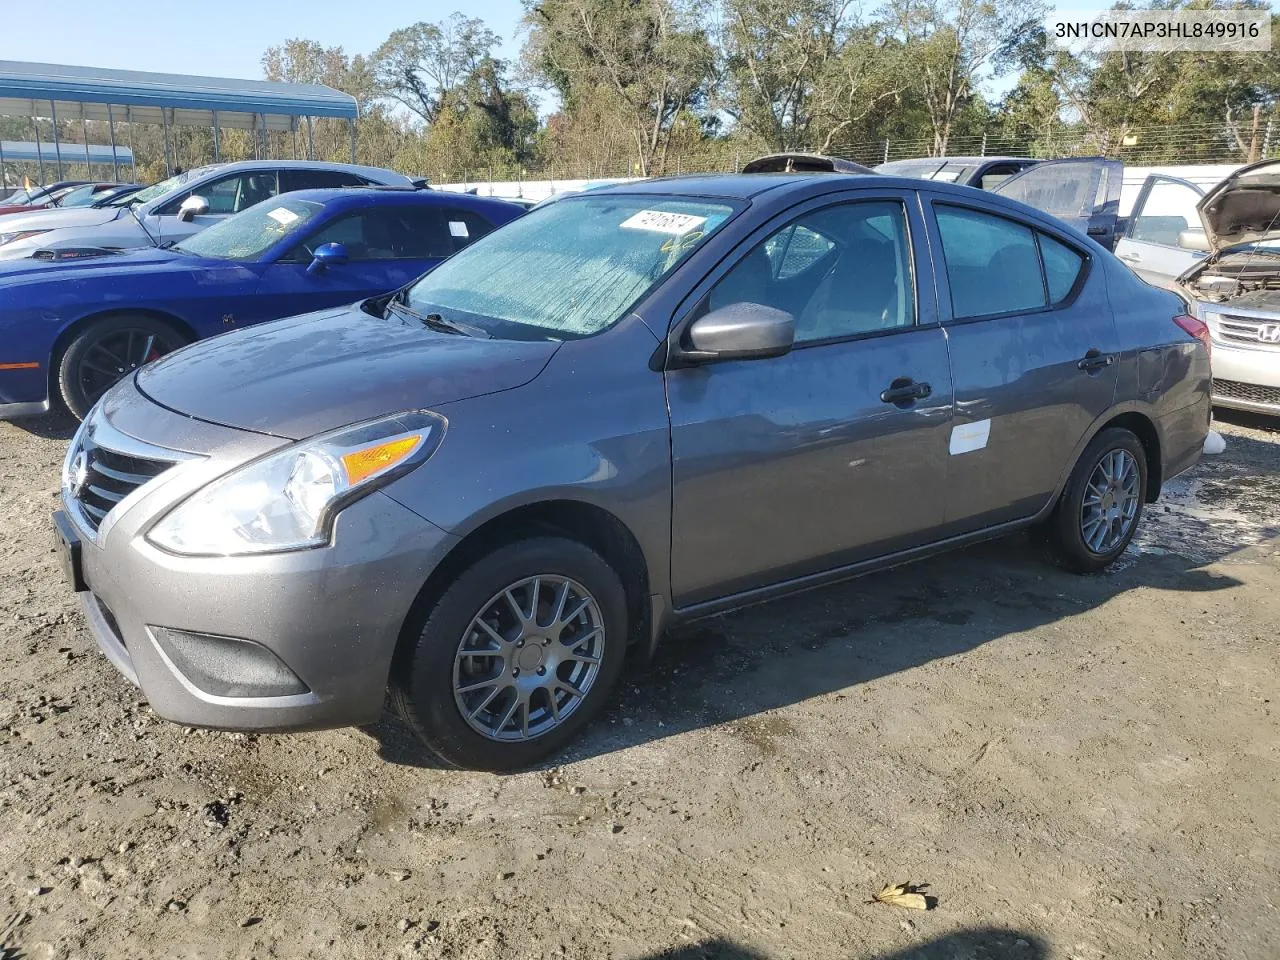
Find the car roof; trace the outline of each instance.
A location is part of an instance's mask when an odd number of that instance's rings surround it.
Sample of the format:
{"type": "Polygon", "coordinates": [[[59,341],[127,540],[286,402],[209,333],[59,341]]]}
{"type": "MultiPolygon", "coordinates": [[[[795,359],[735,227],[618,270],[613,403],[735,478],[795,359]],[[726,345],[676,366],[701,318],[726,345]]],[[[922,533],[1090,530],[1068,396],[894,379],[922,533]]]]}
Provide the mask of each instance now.
{"type": "Polygon", "coordinates": [[[350,172],[365,175],[382,182],[408,184],[412,182],[410,177],[385,168],[338,162],[298,160],[244,160],[214,163],[192,168],[188,172],[203,177],[214,172],[222,173],[262,169],[276,169],[329,170],[350,172]]]}
{"type": "Polygon", "coordinates": [[[747,200],[767,192],[813,181],[817,178],[828,180],[839,177],[852,181],[869,179],[868,175],[837,174],[828,172],[805,173],[704,174],[666,177],[601,186],[582,192],[581,196],[594,196],[608,194],[669,194],[747,200]]]}
{"type": "Polygon", "coordinates": [[[378,205],[394,205],[449,206],[481,210],[494,209],[516,213],[522,212],[522,207],[500,199],[426,189],[381,189],[377,187],[349,187],[300,190],[277,195],[276,200],[285,198],[307,200],[339,208],[378,205]]]}

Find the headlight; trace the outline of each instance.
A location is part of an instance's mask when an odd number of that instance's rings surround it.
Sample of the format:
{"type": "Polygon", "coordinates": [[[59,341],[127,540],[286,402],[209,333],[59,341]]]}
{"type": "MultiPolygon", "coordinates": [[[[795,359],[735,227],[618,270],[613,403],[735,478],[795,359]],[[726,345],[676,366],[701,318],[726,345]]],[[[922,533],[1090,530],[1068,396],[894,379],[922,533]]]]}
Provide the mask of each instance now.
{"type": "Polygon", "coordinates": [[[0,246],[49,232],[49,229],[42,229],[38,230],[16,231],[0,233],[0,246]]]}
{"type": "Polygon", "coordinates": [[[444,435],[445,420],[426,411],[415,411],[348,427],[304,441],[240,467],[193,494],[161,519],[146,536],[151,543],[172,553],[191,556],[223,556],[288,551],[320,546],[328,542],[334,515],[340,508],[419,465],[435,451],[444,435]]]}

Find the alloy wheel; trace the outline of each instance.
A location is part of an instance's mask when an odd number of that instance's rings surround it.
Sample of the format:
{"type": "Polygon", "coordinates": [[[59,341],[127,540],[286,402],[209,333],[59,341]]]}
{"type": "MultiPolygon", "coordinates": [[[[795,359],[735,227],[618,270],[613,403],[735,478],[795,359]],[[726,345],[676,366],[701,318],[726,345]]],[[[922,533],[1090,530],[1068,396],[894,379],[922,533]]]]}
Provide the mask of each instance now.
{"type": "Polygon", "coordinates": [[[601,609],[595,598],[580,583],[563,576],[539,574],[509,585],[486,602],[463,634],[455,656],[453,684],[456,704],[467,725],[488,739],[500,741],[526,741],[539,737],[560,725],[581,706],[599,676],[606,638],[601,609]]]}
{"type": "Polygon", "coordinates": [[[1138,511],[1140,494],[1139,487],[1140,471],[1135,458],[1128,450],[1112,449],[1104,454],[1095,467],[1086,486],[1082,502],[1080,531],[1083,542],[1093,554],[1104,555],[1114,550],[1123,543],[1131,531],[1138,511]]]}
{"type": "Polygon", "coordinates": [[[137,368],[175,349],[178,345],[153,331],[142,329],[126,329],[113,331],[92,342],[77,365],[76,376],[86,401],[92,405],[114,384],[137,368]]]}

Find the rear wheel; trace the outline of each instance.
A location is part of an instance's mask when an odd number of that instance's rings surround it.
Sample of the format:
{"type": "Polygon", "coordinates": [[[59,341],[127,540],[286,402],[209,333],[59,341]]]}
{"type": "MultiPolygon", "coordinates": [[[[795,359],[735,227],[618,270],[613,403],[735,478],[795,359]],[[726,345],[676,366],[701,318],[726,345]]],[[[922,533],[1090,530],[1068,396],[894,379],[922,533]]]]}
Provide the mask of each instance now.
{"type": "Polygon", "coordinates": [[[418,628],[392,682],[391,703],[398,714],[439,758],[460,767],[494,770],[514,770],[539,760],[576,736],[603,704],[621,671],[628,633],[626,595],[618,576],[598,554],[576,541],[554,537],[541,537],[510,544],[476,561],[449,586],[418,628]]]}
{"type": "Polygon", "coordinates": [[[77,419],[83,419],[107,389],[139,367],[186,344],[189,339],[168,324],[153,317],[120,315],[92,322],[75,336],[61,356],[58,368],[58,388],[64,404],[77,419]]]}
{"type": "Polygon", "coordinates": [[[1074,468],[1055,510],[1043,528],[1044,537],[1055,559],[1065,568],[1082,574],[1103,570],[1122,554],[1132,539],[1142,516],[1148,472],[1145,450],[1137,437],[1125,428],[1110,428],[1101,432],[1089,445],[1074,468]]]}

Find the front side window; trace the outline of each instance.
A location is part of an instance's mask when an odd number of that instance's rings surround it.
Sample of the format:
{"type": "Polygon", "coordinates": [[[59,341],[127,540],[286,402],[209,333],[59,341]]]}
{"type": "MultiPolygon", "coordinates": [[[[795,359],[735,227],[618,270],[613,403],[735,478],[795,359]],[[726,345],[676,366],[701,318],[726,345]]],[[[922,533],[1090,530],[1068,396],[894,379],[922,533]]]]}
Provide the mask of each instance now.
{"type": "Polygon", "coordinates": [[[188,191],[168,202],[157,213],[162,216],[177,215],[183,202],[190,196],[198,196],[204,198],[208,204],[208,215],[225,215],[240,212],[277,194],[278,188],[275,171],[260,171],[237,174],[203,184],[188,191]]]}
{"type": "Polygon", "coordinates": [[[178,252],[209,258],[231,260],[246,260],[255,259],[275,244],[296,233],[323,210],[323,206],[316,202],[283,197],[226,219],[186,239],[172,249],[178,252]]]}
{"type": "Polygon", "coordinates": [[[736,208],[730,202],[697,197],[596,193],[566,198],[519,218],[443,263],[407,290],[406,305],[422,314],[440,314],[445,320],[458,319],[480,327],[495,336],[514,339],[574,339],[594,335],[617,323],[631,307],[730,219],[736,208]]]}
{"type": "Polygon", "coordinates": [[[713,288],[704,302],[710,311],[739,302],[758,303],[788,312],[796,318],[796,343],[860,335],[911,326],[915,323],[914,287],[905,213],[902,204],[896,201],[850,202],[808,213],[778,230],[746,254],[713,288]]]}

